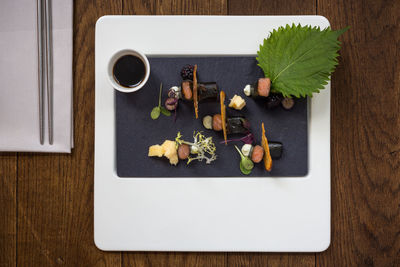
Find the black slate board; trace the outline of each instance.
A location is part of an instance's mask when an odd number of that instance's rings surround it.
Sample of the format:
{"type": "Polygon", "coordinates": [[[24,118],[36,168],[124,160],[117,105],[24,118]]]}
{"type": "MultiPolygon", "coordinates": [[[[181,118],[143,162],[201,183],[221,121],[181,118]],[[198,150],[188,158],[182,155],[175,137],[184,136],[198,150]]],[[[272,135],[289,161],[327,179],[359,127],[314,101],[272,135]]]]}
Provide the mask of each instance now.
{"type": "MultiPolygon", "coordinates": [[[[244,176],[240,171],[239,167],[240,157],[233,145],[226,146],[220,143],[223,139],[222,133],[217,133],[203,128],[201,118],[206,115],[220,113],[219,103],[204,103],[199,105],[199,120],[194,120],[194,109],[191,103],[180,101],[176,122],[172,121],[174,116],[168,117],[161,115],[158,120],[152,120],[149,115],[153,107],[157,105],[159,88],[161,81],[163,85],[163,102],[165,101],[168,89],[174,85],[179,85],[181,81],[180,71],[184,64],[198,64],[199,82],[217,82],[220,89],[224,90],[227,95],[226,106],[235,93],[240,95],[246,100],[247,106],[240,112],[250,120],[252,130],[259,144],[261,140],[261,121],[265,124],[268,141],[279,141],[283,143],[284,149],[281,159],[273,161],[273,168],[270,173],[266,172],[262,163],[256,165],[250,176],[305,176],[308,170],[307,117],[307,99],[298,99],[293,109],[288,111],[280,107],[273,110],[266,110],[262,101],[258,101],[245,97],[242,90],[246,84],[252,83],[264,75],[258,66],[254,57],[234,56],[236,57],[224,56],[220,57],[153,57],[149,59],[151,67],[151,75],[146,85],[139,91],[127,94],[116,91],[116,100],[117,172],[120,177],[221,177],[244,176]],[[176,166],[171,166],[166,158],[151,158],[147,156],[149,146],[163,143],[165,139],[174,140],[178,131],[182,133],[185,140],[192,141],[193,130],[203,130],[206,136],[212,136],[217,146],[218,159],[209,165],[204,162],[193,162],[188,165],[182,161],[176,166]]],[[[238,112],[227,108],[228,115],[238,112]]],[[[240,149],[242,142],[237,142],[240,149]]]]}

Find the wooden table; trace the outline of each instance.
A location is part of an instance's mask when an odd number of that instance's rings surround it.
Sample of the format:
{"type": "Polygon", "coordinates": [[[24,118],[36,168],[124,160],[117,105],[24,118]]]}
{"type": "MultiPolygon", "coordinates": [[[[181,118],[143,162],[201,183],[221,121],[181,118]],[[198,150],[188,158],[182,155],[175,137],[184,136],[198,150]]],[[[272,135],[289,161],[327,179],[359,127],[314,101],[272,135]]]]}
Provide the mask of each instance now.
{"type": "Polygon", "coordinates": [[[123,0],[115,1],[75,0],[74,17],[74,88],[75,148],[72,155],[17,153],[0,153],[0,266],[50,266],[55,265],[78,266],[328,266],[400,266],[400,46],[400,0],[389,1],[273,0],[268,1],[254,0],[241,1],[237,0],[123,0]],[[100,251],[95,247],[93,239],[94,86],[94,42],[95,22],[101,16],[108,14],[158,14],[251,15],[323,15],[329,19],[334,30],[350,25],[351,29],[340,38],[343,43],[339,65],[332,78],[332,239],[330,248],[324,252],[315,254],[257,253],[113,253],[100,251]]]}

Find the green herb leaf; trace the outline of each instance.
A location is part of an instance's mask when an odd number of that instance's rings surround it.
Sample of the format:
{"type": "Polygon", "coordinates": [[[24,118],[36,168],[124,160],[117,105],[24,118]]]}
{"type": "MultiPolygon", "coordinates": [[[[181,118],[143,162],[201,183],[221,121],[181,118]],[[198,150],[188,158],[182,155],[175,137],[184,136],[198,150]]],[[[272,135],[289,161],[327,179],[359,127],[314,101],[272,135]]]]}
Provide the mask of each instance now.
{"type": "Polygon", "coordinates": [[[166,116],[170,116],[171,114],[170,110],[169,112],[165,107],[160,107],[161,111],[161,113],[165,115],[166,116]]]}
{"type": "Polygon", "coordinates": [[[158,119],[161,113],[165,115],[166,116],[170,116],[171,114],[167,109],[161,106],[161,102],[162,90],[162,82],[160,85],[159,93],[159,97],[158,106],[154,107],[151,112],[151,118],[154,120],[158,119]]]}
{"type": "Polygon", "coordinates": [[[254,163],[247,157],[243,155],[243,154],[237,146],[235,145],[236,150],[237,150],[241,157],[240,165],[240,169],[242,173],[246,175],[250,174],[252,170],[254,167],[254,163]]]}
{"type": "Polygon", "coordinates": [[[158,119],[160,115],[160,112],[161,110],[159,106],[155,107],[154,107],[151,112],[151,118],[154,120],[158,119]]]}
{"type": "Polygon", "coordinates": [[[312,92],[319,92],[327,83],[338,62],[337,58],[340,47],[340,42],[336,39],[349,28],[345,28],[337,31],[332,31],[329,27],[323,30],[318,27],[295,25],[280,27],[272,32],[268,38],[264,40],[257,54],[258,65],[263,69],[265,76],[271,79],[271,91],[281,93],[284,97],[289,97],[293,96],[298,97],[312,96],[312,92]]]}
{"type": "Polygon", "coordinates": [[[241,163],[245,169],[246,168],[248,170],[252,170],[254,168],[254,164],[251,160],[250,158],[246,157],[243,159],[242,159],[241,163]]]}
{"type": "Polygon", "coordinates": [[[252,169],[246,169],[243,165],[241,160],[240,164],[240,168],[241,172],[245,175],[249,175],[251,173],[252,169]]]}

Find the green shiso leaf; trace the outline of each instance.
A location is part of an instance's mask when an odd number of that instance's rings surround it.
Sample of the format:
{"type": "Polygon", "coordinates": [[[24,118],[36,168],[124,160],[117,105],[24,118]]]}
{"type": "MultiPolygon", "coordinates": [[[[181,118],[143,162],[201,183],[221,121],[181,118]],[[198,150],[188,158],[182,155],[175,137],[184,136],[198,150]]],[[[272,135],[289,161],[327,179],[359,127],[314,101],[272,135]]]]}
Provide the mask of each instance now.
{"type": "Polygon", "coordinates": [[[279,93],[286,97],[301,97],[312,96],[312,92],[319,92],[327,83],[338,62],[337,58],[340,47],[339,36],[349,29],[348,27],[337,31],[332,31],[329,27],[323,30],[318,27],[304,26],[292,24],[292,26],[280,27],[276,30],[273,30],[268,38],[264,40],[257,54],[257,58],[258,64],[264,72],[265,76],[271,79],[271,91],[279,93]]]}

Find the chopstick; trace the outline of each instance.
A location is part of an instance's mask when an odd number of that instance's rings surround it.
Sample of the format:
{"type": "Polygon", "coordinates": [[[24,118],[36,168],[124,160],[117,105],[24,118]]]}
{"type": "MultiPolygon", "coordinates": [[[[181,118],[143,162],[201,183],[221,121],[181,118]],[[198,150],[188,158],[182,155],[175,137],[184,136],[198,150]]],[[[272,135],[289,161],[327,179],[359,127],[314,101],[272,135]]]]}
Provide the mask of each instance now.
{"type": "Polygon", "coordinates": [[[40,144],[44,145],[44,133],[45,129],[44,124],[44,117],[45,113],[44,102],[44,80],[46,80],[47,96],[48,125],[49,137],[49,144],[53,145],[53,73],[52,50],[52,32],[51,9],[51,0],[37,0],[37,13],[38,47],[38,75],[39,97],[39,117],[40,139],[40,144]]]}
{"type": "Polygon", "coordinates": [[[52,52],[52,31],[51,8],[51,0],[45,0],[45,5],[46,21],[45,19],[46,27],[46,62],[47,84],[47,93],[48,115],[48,122],[49,140],[49,144],[52,145],[53,143],[53,75],[52,52]]]}
{"type": "Polygon", "coordinates": [[[37,0],[37,29],[38,37],[37,35],[38,41],[38,76],[39,98],[39,117],[40,139],[40,144],[43,145],[44,143],[44,104],[44,95],[43,80],[44,76],[43,65],[43,28],[43,5],[42,0],[37,0]]]}

